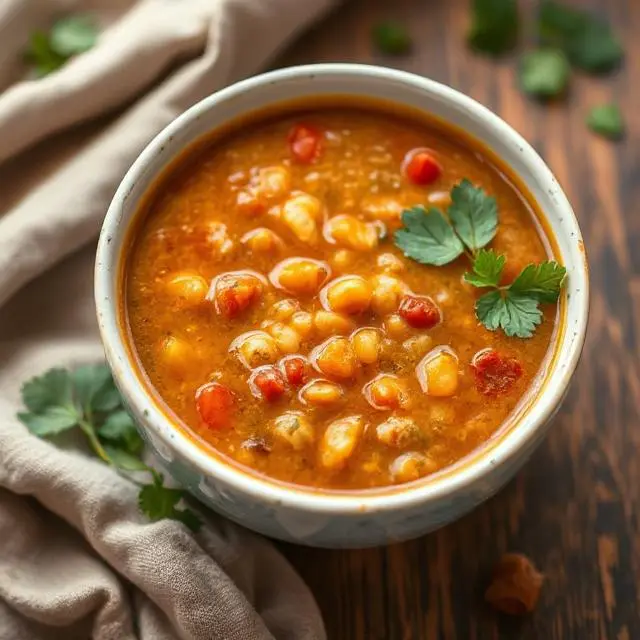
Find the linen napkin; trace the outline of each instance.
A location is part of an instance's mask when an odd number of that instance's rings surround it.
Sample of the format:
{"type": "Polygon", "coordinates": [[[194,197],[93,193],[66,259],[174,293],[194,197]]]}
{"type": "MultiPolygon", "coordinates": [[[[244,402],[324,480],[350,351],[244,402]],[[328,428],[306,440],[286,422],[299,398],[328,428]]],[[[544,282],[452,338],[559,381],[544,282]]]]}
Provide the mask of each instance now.
{"type": "Polygon", "coordinates": [[[121,178],[142,148],[160,129],[190,105],[224,85],[261,69],[285,43],[331,7],[334,0],[1,0],[0,5],[0,640],[98,639],[197,639],[248,640],[270,638],[301,640],[325,638],[321,617],[308,588],[270,543],[201,508],[205,526],[196,536],[174,520],[150,523],[137,511],[137,488],[101,463],[72,448],[64,450],[29,434],[14,416],[20,407],[19,390],[23,381],[53,366],[70,366],[102,359],[94,315],[92,281],[95,242],[106,208],[121,178]],[[37,80],[26,77],[21,55],[31,33],[62,14],[78,12],[95,15],[102,27],[97,45],[49,76],[37,80]]]}

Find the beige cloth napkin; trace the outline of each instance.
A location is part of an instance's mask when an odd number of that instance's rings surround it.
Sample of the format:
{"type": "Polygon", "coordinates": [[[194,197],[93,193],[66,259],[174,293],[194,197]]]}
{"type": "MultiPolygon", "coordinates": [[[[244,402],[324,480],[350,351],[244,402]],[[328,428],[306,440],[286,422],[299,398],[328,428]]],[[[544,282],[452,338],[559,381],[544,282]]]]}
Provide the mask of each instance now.
{"type": "Polygon", "coordinates": [[[308,589],[282,556],[266,541],[203,510],[206,526],[195,536],[174,520],[149,523],[137,511],[135,487],[108,468],[72,448],[64,450],[30,435],[16,419],[21,382],[53,366],[69,366],[102,358],[93,311],[92,272],[96,237],[110,198],[124,173],[146,143],[167,123],[193,103],[231,81],[258,71],[291,37],[331,7],[331,0],[0,0],[0,416],[0,640],[79,639],[202,639],[245,640],[272,638],[299,640],[325,638],[320,614],[308,589]],[[33,29],[46,26],[60,11],[95,13],[104,27],[97,46],[44,79],[25,82],[20,55],[33,29]]]}

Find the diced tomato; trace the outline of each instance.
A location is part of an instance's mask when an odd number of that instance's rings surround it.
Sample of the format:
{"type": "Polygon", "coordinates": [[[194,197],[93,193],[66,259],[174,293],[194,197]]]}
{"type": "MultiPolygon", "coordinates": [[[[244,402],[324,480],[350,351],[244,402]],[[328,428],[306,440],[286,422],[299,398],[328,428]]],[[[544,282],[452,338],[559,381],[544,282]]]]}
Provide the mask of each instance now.
{"type": "Polygon", "coordinates": [[[479,352],[473,357],[472,364],[478,389],[483,395],[494,396],[510,391],[523,372],[520,362],[515,358],[504,356],[494,349],[489,348],[479,352]]]}
{"type": "Polygon", "coordinates": [[[441,318],[440,310],[436,304],[431,298],[424,296],[405,295],[401,300],[398,311],[399,315],[413,328],[426,329],[432,328],[440,322],[441,318]]]}
{"type": "Polygon", "coordinates": [[[229,426],[233,417],[235,410],[235,397],[233,392],[223,384],[216,382],[211,382],[201,386],[196,392],[195,397],[197,410],[203,422],[210,428],[216,430],[222,429],[229,426]]]}
{"type": "Polygon", "coordinates": [[[274,366],[269,365],[261,367],[253,372],[249,380],[249,384],[254,394],[269,402],[277,401],[286,391],[286,383],[283,374],[274,366]]]}
{"type": "Polygon", "coordinates": [[[296,124],[290,131],[288,137],[288,141],[292,155],[296,161],[305,164],[309,164],[318,158],[322,151],[322,134],[315,128],[305,124],[296,124]]]}
{"type": "Polygon", "coordinates": [[[287,380],[289,384],[295,387],[301,386],[308,381],[308,364],[305,358],[301,356],[293,356],[283,359],[282,366],[287,380]]]}
{"type": "Polygon", "coordinates": [[[414,184],[424,186],[432,184],[439,178],[442,173],[442,167],[429,149],[423,148],[419,148],[409,151],[405,156],[402,168],[404,173],[408,180],[414,184]]]}
{"type": "Polygon", "coordinates": [[[257,277],[249,274],[226,274],[221,276],[216,280],[214,293],[216,308],[220,314],[229,318],[234,318],[246,309],[260,297],[263,289],[263,284],[257,277]]]}

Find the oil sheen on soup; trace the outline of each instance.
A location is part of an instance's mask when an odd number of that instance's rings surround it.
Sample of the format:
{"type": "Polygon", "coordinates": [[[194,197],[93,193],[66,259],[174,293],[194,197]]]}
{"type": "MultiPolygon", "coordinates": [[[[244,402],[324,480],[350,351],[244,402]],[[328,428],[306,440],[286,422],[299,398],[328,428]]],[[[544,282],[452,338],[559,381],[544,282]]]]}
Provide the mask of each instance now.
{"type": "Polygon", "coordinates": [[[526,264],[548,260],[549,249],[527,200],[481,148],[438,124],[346,105],[292,113],[247,123],[188,152],[156,186],[146,201],[125,268],[126,314],[135,354],[159,396],[192,432],[225,456],[280,481],[328,489],[359,489],[410,482],[451,465],[487,440],[512,413],[543,365],[554,331],[556,304],[543,305],[544,320],[531,338],[525,340],[485,329],[475,316],[474,304],[479,294],[461,279],[469,263],[462,257],[443,267],[425,266],[405,257],[392,240],[403,210],[414,205],[447,207],[451,188],[465,178],[498,200],[499,228],[490,247],[506,255],[511,279],[526,264]]]}

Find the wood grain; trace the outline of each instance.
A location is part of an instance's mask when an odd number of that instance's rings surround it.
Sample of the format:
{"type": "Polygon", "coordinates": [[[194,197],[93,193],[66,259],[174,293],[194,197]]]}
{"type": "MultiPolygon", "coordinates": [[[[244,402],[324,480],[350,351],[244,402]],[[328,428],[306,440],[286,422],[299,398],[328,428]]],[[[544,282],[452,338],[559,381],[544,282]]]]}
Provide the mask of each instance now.
{"type": "Polygon", "coordinates": [[[463,45],[469,0],[351,0],[301,40],[277,62],[279,66],[320,61],[356,61],[397,66],[452,85],[492,108],[526,137],[545,158],[565,188],[580,220],[591,264],[592,306],[588,339],[575,383],[545,443],[517,478],[495,498],[455,524],[416,541],[380,549],[341,552],[282,546],[314,591],[324,615],[330,639],[523,639],[640,640],[640,289],[640,40],[640,3],[635,0],[584,1],[579,4],[607,15],[624,41],[627,54],[624,68],[606,80],[575,76],[566,102],[545,106],[530,101],[517,90],[516,59],[496,62],[469,54],[463,45]],[[539,607],[533,615],[520,621],[496,616],[484,605],[482,596],[493,563],[506,550],[519,550],[531,556],[546,577],[539,607]],[[609,144],[589,133],[584,125],[585,113],[593,104],[615,99],[625,112],[629,131],[625,142],[609,144]],[[391,18],[407,23],[416,45],[410,57],[388,58],[373,52],[369,33],[375,21],[391,18]]]}

